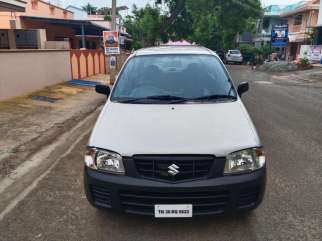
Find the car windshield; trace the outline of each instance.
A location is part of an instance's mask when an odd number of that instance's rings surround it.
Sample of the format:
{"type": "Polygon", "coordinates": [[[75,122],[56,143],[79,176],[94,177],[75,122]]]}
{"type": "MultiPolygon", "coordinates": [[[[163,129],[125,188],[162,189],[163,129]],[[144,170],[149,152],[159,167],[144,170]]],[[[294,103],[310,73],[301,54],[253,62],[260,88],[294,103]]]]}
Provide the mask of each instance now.
{"type": "Polygon", "coordinates": [[[130,59],[121,73],[111,96],[111,101],[124,102],[146,103],[167,102],[174,102],[201,101],[205,102],[216,101],[231,101],[236,99],[236,92],[223,66],[219,61],[217,57],[210,55],[184,55],[159,55],[137,56],[130,59]]]}
{"type": "Polygon", "coordinates": [[[233,54],[241,54],[239,50],[231,50],[230,53],[233,54]]]}

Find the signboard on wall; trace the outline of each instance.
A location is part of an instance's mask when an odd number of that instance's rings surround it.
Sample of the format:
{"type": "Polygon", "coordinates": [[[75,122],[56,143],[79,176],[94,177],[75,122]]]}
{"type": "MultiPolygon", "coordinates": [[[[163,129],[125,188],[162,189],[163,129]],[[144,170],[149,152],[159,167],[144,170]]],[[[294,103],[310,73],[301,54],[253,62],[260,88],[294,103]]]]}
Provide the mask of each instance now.
{"type": "Polygon", "coordinates": [[[110,69],[116,69],[116,56],[110,56],[110,69]]]}
{"type": "Polygon", "coordinates": [[[301,47],[300,54],[300,58],[306,58],[312,63],[319,63],[322,57],[322,46],[320,45],[302,45],[301,47]]]}
{"type": "Polygon", "coordinates": [[[120,45],[123,46],[125,45],[125,37],[123,36],[121,36],[119,37],[120,41],[120,45]]]}
{"type": "Polygon", "coordinates": [[[287,46],[289,41],[288,30],[288,25],[286,24],[284,25],[277,25],[273,26],[271,36],[271,43],[273,47],[280,47],[287,46]]]}
{"type": "Polygon", "coordinates": [[[119,37],[119,32],[117,31],[103,31],[103,38],[105,53],[107,55],[111,55],[120,54],[119,37]]]}

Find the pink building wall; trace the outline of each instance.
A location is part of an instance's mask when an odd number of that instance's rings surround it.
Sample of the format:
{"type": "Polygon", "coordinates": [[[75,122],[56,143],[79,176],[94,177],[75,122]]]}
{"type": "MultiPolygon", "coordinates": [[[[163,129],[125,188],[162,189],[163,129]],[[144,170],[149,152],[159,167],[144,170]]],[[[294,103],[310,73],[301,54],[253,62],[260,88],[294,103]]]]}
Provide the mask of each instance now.
{"type": "Polygon", "coordinates": [[[27,4],[26,7],[26,11],[21,13],[9,12],[0,12],[0,29],[9,29],[11,28],[10,24],[10,20],[15,19],[17,28],[21,28],[21,22],[19,17],[22,16],[27,16],[42,17],[46,18],[67,19],[73,19],[73,14],[72,12],[57,6],[55,6],[41,0],[26,0],[27,4]]]}

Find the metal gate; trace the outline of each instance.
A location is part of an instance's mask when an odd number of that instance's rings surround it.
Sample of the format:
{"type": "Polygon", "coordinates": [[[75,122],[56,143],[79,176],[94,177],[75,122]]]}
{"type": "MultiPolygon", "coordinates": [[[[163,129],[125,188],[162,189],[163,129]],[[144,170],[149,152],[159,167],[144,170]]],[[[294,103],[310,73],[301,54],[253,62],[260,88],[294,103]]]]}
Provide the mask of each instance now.
{"type": "Polygon", "coordinates": [[[0,30],[0,49],[9,49],[8,31],[9,30],[0,30]]]}
{"type": "Polygon", "coordinates": [[[37,30],[32,30],[16,29],[15,32],[16,45],[17,49],[37,49],[38,47],[38,43],[37,30]]]}

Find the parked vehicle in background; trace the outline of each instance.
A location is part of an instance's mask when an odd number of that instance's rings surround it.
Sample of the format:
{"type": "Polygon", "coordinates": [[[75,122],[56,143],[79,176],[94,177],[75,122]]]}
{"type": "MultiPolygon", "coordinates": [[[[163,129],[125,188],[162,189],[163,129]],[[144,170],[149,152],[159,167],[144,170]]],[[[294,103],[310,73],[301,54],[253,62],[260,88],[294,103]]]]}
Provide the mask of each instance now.
{"type": "Polygon", "coordinates": [[[257,207],[262,201],[265,189],[266,171],[265,157],[262,145],[255,128],[240,98],[250,87],[246,81],[235,88],[227,71],[218,56],[209,49],[193,46],[168,46],[142,49],[131,55],[120,74],[111,93],[108,86],[96,85],[96,91],[107,96],[108,100],[93,130],[85,156],[85,170],[84,174],[86,197],[94,207],[110,208],[128,213],[153,216],[157,218],[173,218],[217,214],[240,211],[248,211],[257,207]]]}
{"type": "Polygon", "coordinates": [[[241,50],[228,50],[228,51],[225,57],[225,62],[228,63],[235,63],[242,64],[243,62],[243,57],[240,51],[241,50]]]}

